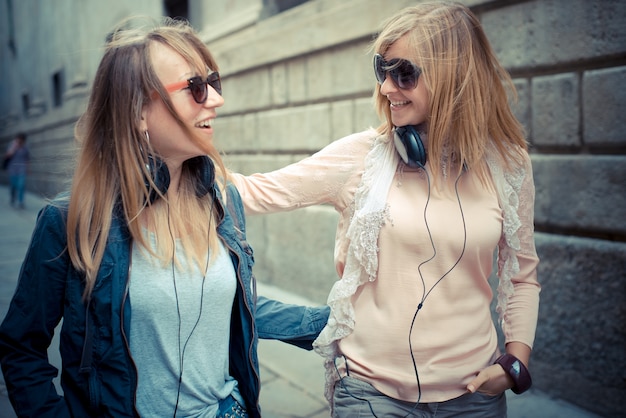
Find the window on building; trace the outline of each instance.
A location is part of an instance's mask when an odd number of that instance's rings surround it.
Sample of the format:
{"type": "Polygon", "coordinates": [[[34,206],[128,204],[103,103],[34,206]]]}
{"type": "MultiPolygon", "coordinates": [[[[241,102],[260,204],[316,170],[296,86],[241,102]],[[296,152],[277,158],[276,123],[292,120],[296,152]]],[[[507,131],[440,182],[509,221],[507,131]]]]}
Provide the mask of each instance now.
{"type": "Polygon", "coordinates": [[[166,15],[175,18],[181,18],[188,19],[188,11],[189,7],[188,4],[188,0],[164,0],[164,7],[166,15]]]}
{"type": "Polygon", "coordinates": [[[63,96],[65,89],[64,74],[62,70],[61,70],[54,73],[52,77],[52,89],[53,95],[52,99],[54,107],[61,107],[63,103],[63,96]]]}

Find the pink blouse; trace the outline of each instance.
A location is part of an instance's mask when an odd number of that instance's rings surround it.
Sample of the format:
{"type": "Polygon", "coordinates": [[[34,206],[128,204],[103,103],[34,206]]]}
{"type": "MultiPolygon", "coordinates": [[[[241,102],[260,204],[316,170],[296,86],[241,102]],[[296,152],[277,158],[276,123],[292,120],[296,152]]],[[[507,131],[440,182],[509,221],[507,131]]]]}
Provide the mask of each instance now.
{"type": "MultiPolygon", "coordinates": [[[[333,311],[316,349],[327,358],[327,397],[332,396],[333,383],[338,378],[333,357],[344,355],[351,375],[370,383],[379,391],[393,398],[411,402],[418,401],[418,378],[421,391],[419,402],[440,402],[460,396],[471,379],[482,369],[493,363],[498,354],[497,335],[491,316],[490,305],[493,295],[488,280],[492,272],[495,250],[499,249],[498,268],[500,283],[499,306],[506,342],[517,341],[532,347],[536,327],[540,286],[536,274],[537,258],[533,237],[534,190],[530,161],[513,173],[505,173],[493,160],[490,165],[495,188],[484,188],[472,171],[466,171],[459,177],[447,178],[444,187],[437,189],[430,185],[430,167],[426,163],[426,171],[410,169],[397,161],[388,148],[394,144],[379,137],[373,129],[339,139],[312,156],[275,172],[247,176],[232,174],[248,214],[279,212],[317,204],[331,204],[340,214],[336,237],[335,262],[339,277],[345,280],[348,254],[361,252],[374,254],[374,267],[361,266],[355,284],[337,282],[328,299],[333,311]],[[392,176],[382,210],[364,218],[373,220],[360,228],[358,242],[350,230],[356,210],[367,205],[358,197],[366,195],[384,163],[376,165],[381,157],[371,158],[377,147],[385,155],[392,155],[392,176]]],[[[346,371],[344,361],[337,363],[342,376],[346,371]]]]}

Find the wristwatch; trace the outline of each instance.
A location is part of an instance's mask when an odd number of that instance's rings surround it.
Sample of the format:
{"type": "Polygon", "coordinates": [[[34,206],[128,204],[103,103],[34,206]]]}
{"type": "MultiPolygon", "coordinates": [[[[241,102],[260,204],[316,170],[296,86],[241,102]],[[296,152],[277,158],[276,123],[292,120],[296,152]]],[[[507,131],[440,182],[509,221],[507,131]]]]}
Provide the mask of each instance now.
{"type": "Polygon", "coordinates": [[[517,358],[511,354],[502,354],[495,362],[495,364],[499,364],[512,379],[514,383],[513,387],[510,389],[516,394],[521,394],[530,388],[532,384],[532,380],[529,372],[525,365],[517,358]]]}

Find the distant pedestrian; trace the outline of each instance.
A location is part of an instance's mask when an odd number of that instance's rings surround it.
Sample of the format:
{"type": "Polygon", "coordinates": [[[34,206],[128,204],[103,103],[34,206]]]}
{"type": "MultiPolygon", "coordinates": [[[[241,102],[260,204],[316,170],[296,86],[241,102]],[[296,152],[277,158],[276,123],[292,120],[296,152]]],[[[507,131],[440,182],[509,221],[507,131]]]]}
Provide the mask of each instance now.
{"type": "Polygon", "coordinates": [[[10,177],[10,193],[11,205],[23,209],[25,208],[24,199],[24,194],[29,160],[30,162],[30,153],[26,143],[26,133],[19,132],[11,143],[4,157],[9,159],[8,164],[6,168],[10,177]]]}

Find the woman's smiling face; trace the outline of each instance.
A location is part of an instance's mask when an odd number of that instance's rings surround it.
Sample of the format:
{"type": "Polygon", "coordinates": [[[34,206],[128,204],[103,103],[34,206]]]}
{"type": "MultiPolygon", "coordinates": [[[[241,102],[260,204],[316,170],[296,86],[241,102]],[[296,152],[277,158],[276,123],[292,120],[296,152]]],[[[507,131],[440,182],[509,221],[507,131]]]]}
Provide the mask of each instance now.
{"type": "MultiPolygon", "coordinates": [[[[385,80],[380,87],[380,93],[386,96],[390,103],[391,117],[394,126],[420,125],[427,121],[429,116],[429,95],[424,82],[420,76],[417,81],[417,85],[412,89],[401,89],[397,87],[388,74],[385,80]]],[[[393,59],[405,59],[410,61],[411,55],[406,36],[400,38],[391,45],[384,54],[384,58],[387,62],[393,59]]],[[[419,67],[418,63],[412,63],[419,67]]]]}
{"type": "MultiPolygon", "coordinates": [[[[166,107],[164,102],[158,96],[144,108],[144,117],[151,144],[161,157],[169,161],[176,160],[182,161],[197,156],[206,154],[188,135],[178,124],[166,107]]],[[[197,104],[187,86],[168,94],[176,112],[187,126],[200,138],[209,142],[213,140],[214,133],[212,124],[217,114],[216,109],[224,104],[224,98],[214,89],[207,84],[208,92],[206,102],[197,104]]],[[[186,80],[195,76],[206,76],[198,73],[181,55],[171,48],[155,41],[150,47],[150,52],[154,70],[163,85],[169,85],[186,80]]]]}

